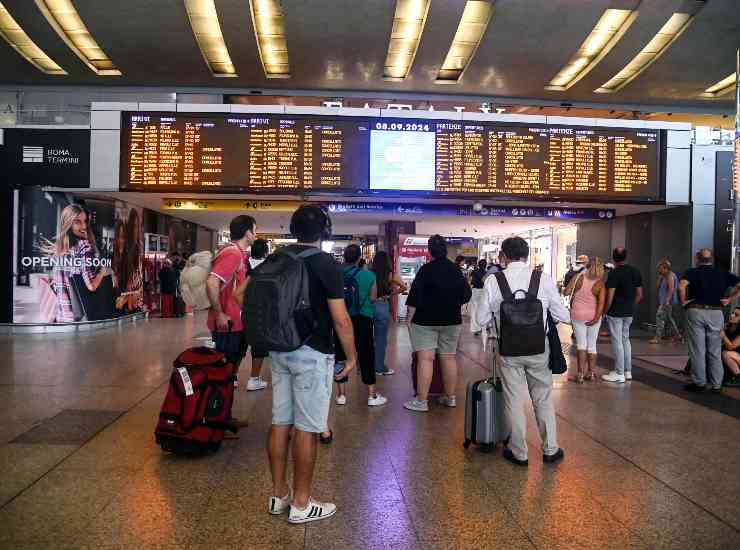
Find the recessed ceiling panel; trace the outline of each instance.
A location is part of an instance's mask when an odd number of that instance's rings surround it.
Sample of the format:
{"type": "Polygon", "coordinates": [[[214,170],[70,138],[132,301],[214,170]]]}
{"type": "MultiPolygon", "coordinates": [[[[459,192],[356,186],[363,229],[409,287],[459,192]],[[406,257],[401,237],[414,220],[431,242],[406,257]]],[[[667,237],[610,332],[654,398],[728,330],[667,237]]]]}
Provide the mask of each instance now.
{"type": "Polygon", "coordinates": [[[383,75],[396,2],[392,0],[364,0],[360,2],[338,2],[331,0],[282,0],[291,79],[267,79],[262,68],[247,0],[216,0],[222,34],[239,77],[215,80],[196,44],[182,0],[129,0],[113,2],[98,0],[72,0],[78,14],[99,47],[124,74],[114,80],[97,77],[60,39],[31,0],[1,0],[36,45],[69,74],[65,76],[46,75],[25,60],[4,41],[0,41],[0,84],[22,85],[161,86],[168,90],[198,87],[214,90],[281,89],[289,96],[291,90],[315,90],[331,97],[341,97],[341,90],[382,93],[384,98],[397,92],[450,96],[465,95],[489,99],[500,98],[545,99],[566,102],[594,102],[731,107],[733,98],[725,95],[708,103],[700,94],[735,70],[735,52],[740,42],[737,0],[708,0],[685,32],[633,82],[607,97],[593,92],[620,71],[650,41],[672,13],[683,11],[691,0],[648,0],[639,4],[640,15],[617,45],[584,77],[565,91],[544,91],[544,87],[568,61],[606,9],[634,9],[637,0],[498,0],[486,34],[461,80],[453,87],[441,87],[435,82],[453,41],[466,0],[432,1],[411,70],[402,82],[385,81],[383,75]]]}

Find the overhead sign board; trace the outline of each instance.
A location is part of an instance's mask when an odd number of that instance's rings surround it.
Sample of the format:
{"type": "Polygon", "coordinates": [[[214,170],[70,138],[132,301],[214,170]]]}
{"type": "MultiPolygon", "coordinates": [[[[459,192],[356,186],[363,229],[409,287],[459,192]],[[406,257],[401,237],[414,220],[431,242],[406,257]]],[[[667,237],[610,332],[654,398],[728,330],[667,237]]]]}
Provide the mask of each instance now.
{"type": "Polygon", "coordinates": [[[0,145],[0,156],[3,160],[4,171],[3,180],[12,187],[37,186],[69,188],[90,188],[90,131],[81,129],[49,129],[5,128],[4,133],[4,145],[0,145]]]}

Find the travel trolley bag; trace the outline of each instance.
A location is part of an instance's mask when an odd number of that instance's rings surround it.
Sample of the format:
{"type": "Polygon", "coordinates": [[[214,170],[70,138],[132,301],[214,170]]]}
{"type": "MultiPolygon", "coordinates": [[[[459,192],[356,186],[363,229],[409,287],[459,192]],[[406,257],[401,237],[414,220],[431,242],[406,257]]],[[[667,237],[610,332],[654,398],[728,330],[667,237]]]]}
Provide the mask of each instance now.
{"type": "Polygon", "coordinates": [[[493,372],[491,377],[468,384],[466,393],[465,416],[465,439],[464,446],[467,450],[471,443],[479,447],[482,452],[492,452],[498,442],[508,439],[504,426],[503,393],[501,379],[496,376],[497,349],[493,349],[493,372]]]}
{"type": "Polygon", "coordinates": [[[238,428],[231,423],[231,413],[234,389],[234,365],[228,362],[223,353],[207,347],[197,347],[186,350],[175,360],[167,394],[164,400],[155,432],[156,442],[166,451],[178,454],[201,454],[218,450],[226,430],[236,432],[238,428]]]}
{"type": "MultiPolygon", "coordinates": [[[[431,395],[440,395],[444,394],[444,385],[439,356],[435,354],[435,357],[433,363],[433,375],[428,394],[431,395]]],[[[415,396],[418,395],[417,385],[418,381],[418,366],[417,353],[413,351],[411,369],[413,390],[415,396]]]]}

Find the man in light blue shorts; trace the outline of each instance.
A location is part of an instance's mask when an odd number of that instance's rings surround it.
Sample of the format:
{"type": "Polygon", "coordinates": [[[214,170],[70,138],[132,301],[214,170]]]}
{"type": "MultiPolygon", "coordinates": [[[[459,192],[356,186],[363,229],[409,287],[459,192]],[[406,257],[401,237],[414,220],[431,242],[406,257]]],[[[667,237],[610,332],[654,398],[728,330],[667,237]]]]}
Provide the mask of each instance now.
{"type": "MultiPolygon", "coordinates": [[[[357,365],[352,322],[345,306],[343,275],[331,255],[321,252],[304,258],[309,277],[309,293],[314,329],[301,348],[290,352],[271,352],[273,395],[273,417],[267,448],[273,483],[273,491],[268,503],[268,512],[276,516],[289,511],[288,522],[299,524],[324,519],[336,514],[335,504],[316,501],[311,496],[311,491],[318,436],[327,429],[334,371],[334,330],[347,356],[344,369],[336,375],[337,379],[345,377],[357,365]],[[288,485],[286,472],[289,452],[290,434],[294,427],[292,455],[294,462],[293,488],[288,485]]],[[[296,210],[291,221],[291,233],[297,237],[299,243],[286,248],[297,255],[312,248],[320,248],[321,240],[328,239],[331,233],[331,220],[319,206],[307,205],[296,210]]]]}

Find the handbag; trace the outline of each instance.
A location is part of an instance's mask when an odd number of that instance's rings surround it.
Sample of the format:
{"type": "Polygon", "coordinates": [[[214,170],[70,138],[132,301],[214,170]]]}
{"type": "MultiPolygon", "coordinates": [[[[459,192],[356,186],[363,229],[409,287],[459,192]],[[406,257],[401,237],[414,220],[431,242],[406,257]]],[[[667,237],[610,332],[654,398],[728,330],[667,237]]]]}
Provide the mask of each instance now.
{"type": "Polygon", "coordinates": [[[40,299],[41,321],[44,323],[55,323],[57,315],[57,297],[48,278],[39,278],[40,292],[40,299]]]}
{"type": "Polygon", "coordinates": [[[69,295],[74,321],[78,322],[87,320],[87,315],[80,287],[83,286],[87,290],[84,281],[81,276],[77,275],[70,276],[69,285],[69,295]]]}
{"type": "Polygon", "coordinates": [[[562,346],[556,324],[549,311],[547,312],[547,337],[549,344],[550,351],[549,356],[549,368],[553,374],[564,374],[567,370],[567,363],[563,353],[562,346]]]}

